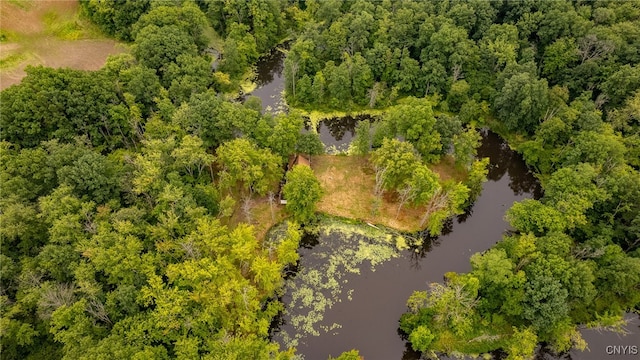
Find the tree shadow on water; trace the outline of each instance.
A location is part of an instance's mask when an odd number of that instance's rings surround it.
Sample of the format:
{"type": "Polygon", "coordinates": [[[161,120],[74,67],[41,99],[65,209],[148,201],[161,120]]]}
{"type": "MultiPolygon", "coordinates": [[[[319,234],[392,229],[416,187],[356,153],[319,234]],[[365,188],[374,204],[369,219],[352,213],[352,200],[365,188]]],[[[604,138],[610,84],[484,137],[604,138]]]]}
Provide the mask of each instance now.
{"type": "Polygon", "coordinates": [[[498,135],[486,129],[481,129],[482,140],[478,150],[478,158],[489,157],[490,161],[487,178],[491,181],[499,181],[506,173],[509,177],[509,186],[515,195],[532,194],[536,199],[541,197],[542,191],[538,180],[533,174],[520,155],[510,148],[507,142],[498,135]]]}
{"type": "Polygon", "coordinates": [[[418,232],[412,235],[417,240],[414,245],[409,248],[409,257],[410,267],[415,270],[421,270],[421,262],[433,248],[439,246],[442,240],[442,237],[445,236],[453,231],[453,218],[449,218],[444,223],[441,235],[435,237],[430,235],[427,229],[418,232]]]}

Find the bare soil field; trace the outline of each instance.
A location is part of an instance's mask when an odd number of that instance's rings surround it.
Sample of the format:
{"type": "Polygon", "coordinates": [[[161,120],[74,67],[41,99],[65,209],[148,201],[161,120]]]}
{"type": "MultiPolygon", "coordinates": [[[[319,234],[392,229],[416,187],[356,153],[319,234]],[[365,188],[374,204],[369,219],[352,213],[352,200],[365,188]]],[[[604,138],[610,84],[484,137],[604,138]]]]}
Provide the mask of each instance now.
{"type": "Polygon", "coordinates": [[[20,82],[25,75],[25,68],[29,65],[42,65],[55,68],[66,67],[83,70],[96,70],[103,66],[108,56],[127,51],[126,46],[101,36],[94,26],[78,16],[79,6],[77,1],[0,0],[0,29],[3,38],[0,44],[0,90],[20,82]]]}

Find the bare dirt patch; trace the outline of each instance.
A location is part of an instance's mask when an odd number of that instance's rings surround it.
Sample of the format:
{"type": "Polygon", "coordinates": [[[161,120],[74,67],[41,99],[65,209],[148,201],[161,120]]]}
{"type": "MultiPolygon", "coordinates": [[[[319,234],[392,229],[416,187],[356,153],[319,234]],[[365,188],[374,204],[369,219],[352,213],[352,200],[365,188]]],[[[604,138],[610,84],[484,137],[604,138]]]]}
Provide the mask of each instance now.
{"type": "Polygon", "coordinates": [[[98,70],[104,65],[108,56],[126,51],[125,47],[109,40],[89,40],[63,41],[55,39],[49,39],[48,41],[38,44],[38,49],[32,52],[25,52],[26,59],[13,68],[0,71],[0,90],[20,82],[26,75],[25,69],[27,65],[42,65],[55,68],[67,67],[82,70],[98,70]]]}
{"type": "Polygon", "coordinates": [[[26,35],[42,33],[45,29],[45,25],[42,20],[46,13],[53,12],[67,14],[72,14],[77,12],[79,8],[79,3],[75,0],[61,0],[53,1],[31,0],[20,0],[12,1],[2,0],[0,3],[0,25],[2,29],[26,35]]]}
{"type": "Polygon", "coordinates": [[[66,67],[82,70],[97,70],[103,66],[108,56],[127,51],[127,47],[114,41],[96,36],[94,29],[87,29],[87,23],[78,20],[79,5],[77,1],[24,1],[11,2],[4,0],[0,0],[0,28],[9,42],[0,43],[0,60],[2,64],[0,68],[0,90],[20,82],[25,75],[25,68],[29,65],[42,65],[55,68],[66,67]],[[54,19],[59,22],[73,22],[75,27],[73,36],[81,36],[82,40],[63,40],[59,38],[61,34],[52,31],[51,27],[46,24],[46,19],[54,19]]]}

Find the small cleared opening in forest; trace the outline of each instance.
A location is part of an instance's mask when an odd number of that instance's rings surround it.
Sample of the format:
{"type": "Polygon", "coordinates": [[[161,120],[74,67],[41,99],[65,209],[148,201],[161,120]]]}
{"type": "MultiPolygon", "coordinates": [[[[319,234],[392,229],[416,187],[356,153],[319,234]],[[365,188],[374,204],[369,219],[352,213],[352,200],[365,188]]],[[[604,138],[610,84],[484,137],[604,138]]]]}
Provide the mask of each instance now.
{"type": "MultiPolygon", "coordinates": [[[[312,157],[311,165],[324,190],[325,194],[318,205],[318,211],[337,216],[356,219],[363,221],[386,226],[403,231],[413,232],[421,230],[421,219],[424,213],[424,207],[404,206],[396,217],[398,210],[398,200],[395,193],[387,192],[378,200],[374,193],[375,183],[375,174],[367,156],[343,156],[321,155],[312,157]]],[[[438,174],[442,180],[454,179],[460,181],[465,177],[464,171],[456,169],[452,160],[445,156],[442,161],[431,166],[432,170],[438,174]]]]}

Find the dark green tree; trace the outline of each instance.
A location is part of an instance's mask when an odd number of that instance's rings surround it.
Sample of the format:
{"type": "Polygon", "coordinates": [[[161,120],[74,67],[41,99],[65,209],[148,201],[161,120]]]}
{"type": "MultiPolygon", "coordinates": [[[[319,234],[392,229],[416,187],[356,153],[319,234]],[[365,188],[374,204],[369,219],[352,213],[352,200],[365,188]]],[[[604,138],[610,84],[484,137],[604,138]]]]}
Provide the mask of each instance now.
{"type": "Polygon", "coordinates": [[[520,73],[509,78],[505,83],[495,101],[495,110],[499,118],[506,127],[512,131],[520,131],[526,133],[532,133],[541,121],[548,104],[547,83],[545,79],[538,80],[532,75],[528,73],[520,73]]]}
{"type": "Polygon", "coordinates": [[[283,195],[287,202],[286,207],[287,211],[292,215],[295,221],[303,224],[313,220],[317,202],[321,199],[323,192],[320,182],[318,181],[310,167],[303,165],[295,165],[293,169],[287,172],[286,179],[286,183],[283,189],[283,195]]]}
{"type": "Polygon", "coordinates": [[[171,63],[176,61],[179,56],[184,54],[194,56],[197,54],[197,47],[193,38],[190,37],[188,33],[176,25],[170,25],[159,27],[152,24],[141,29],[136,36],[136,40],[132,49],[132,53],[140,63],[163,74],[167,70],[164,68],[171,63]]]}

